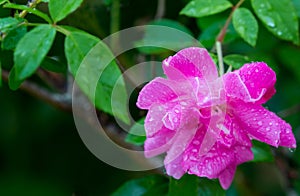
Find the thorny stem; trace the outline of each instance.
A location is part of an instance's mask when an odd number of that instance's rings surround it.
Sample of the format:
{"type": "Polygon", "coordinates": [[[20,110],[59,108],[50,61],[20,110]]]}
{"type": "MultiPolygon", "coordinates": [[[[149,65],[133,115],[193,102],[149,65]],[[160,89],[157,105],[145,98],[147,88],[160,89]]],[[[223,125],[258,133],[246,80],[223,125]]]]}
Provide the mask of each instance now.
{"type": "Polygon", "coordinates": [[[236,9],[240,7],[240,5],[246,0],[240,0],[232,9],[232,10],[223,27],[220,31],[217,37],[216,42],[216,46],[218,58],[219,66],[219,74],[221,77],[224,73],[224,67],[222,51],[222,43],[224,40],[225,35],[232,18],[233,14],[236,9]]]}

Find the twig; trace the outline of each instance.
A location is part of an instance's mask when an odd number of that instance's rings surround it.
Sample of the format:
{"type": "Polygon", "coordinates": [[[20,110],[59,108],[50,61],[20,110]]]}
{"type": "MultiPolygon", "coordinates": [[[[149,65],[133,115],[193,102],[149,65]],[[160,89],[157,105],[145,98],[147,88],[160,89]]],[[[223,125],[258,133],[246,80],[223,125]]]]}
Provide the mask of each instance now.
{"type": "MultiPolygon", "coordinates": [[[[21,84],[20,89],[25,91],[26,92],[27,92],[33,96],[38,98],[56,107],[66,111],[71,111],[72,104],[71,103],[71,94],[65,93],[63,94],[53,93],[42,87],[36,84],[29,81],[25,81],[21,84]]],[[[7,71],[3,70],[2,69],[2,74],[3,80],[8,81],[9,74],[7,71]]]]}
{"type": "Polygon", "coordinates": [[[216,41],[219,41],[221,44],[224,40],[224,38],[226,34],[227,29],[231,21],[233,14],[236,9],[240,7],[240,6],[244,1],[245,0],[240,0],[232,9],[232,10],[223,27],[220,31],[217,37],[216,41]]]}
{"type": "MultiPolygon", "coordinates": [[[[42,1],[40,0],[34,0],[30,1],[30,0],[28,2],[28,7],[33,8],[34,8],[42,1]]],[[[28,13],[28,11],[27,10],[23,10],[19,15],[20,18],[24,18],[28,13]]]]}

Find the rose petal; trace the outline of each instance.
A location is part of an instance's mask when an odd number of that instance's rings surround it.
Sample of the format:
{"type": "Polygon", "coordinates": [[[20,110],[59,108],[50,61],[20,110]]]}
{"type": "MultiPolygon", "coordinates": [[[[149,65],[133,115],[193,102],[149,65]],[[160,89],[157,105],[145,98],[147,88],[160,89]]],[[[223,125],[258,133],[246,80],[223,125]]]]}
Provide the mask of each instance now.
{"type": "Polygon", "coordinates": [[[181,155],[176,158],[176,159],[171,162],[169,162],[165,163],[165,165],[166,171],[169,176],[173,176],[176,179],[180,179],[185,173],[185,172],[182,167],[182,155],[181,155]]]}
{"type": "Polygon", "coordinates": [[[169,149],[171,144],[172,144],[172,141],[171,141],[175,134],[175,131],[169,129],[165,127],[162,127],[157,133],[150,137],[147,137],[147,138],[144,144],[144,148],[145,152],[144,151],[145,157],[149,158],[155,156],[156,156],[165,152],[169,149]]]}
{"type": "Polygon", "coordinates": [[[279,146],[282,146],[292,148],[296,148],[296,140],[292,131],[292,129],[290,125],[288,124],[284,124],[284,127],[281,128],[282,132],[281,130],[280,137],[279,146]]]}
{"type": "Polygon", "coordinates": [[[194,47],[190,47],[182,50],[167,59],[163,61],[163,68],[165,73],[169,79],[176,80],[181,80],[183,75],[186,77],[198,77],[210,81],[215,79],[219,76],[215,65],[212,59],[206,49],[194,47]]]}
{"type": "Polygon", "coordinates": [[[223,189],[227,190],[230,186],[233,180],[236,169],[236,165],[232,165],[227,168],[220,174],[219,179],[221,185],[223,189]]]}
{"type": "Polygon", "coordinates": [[[227,96],[234,98],[240,99],[246,102],[252,102],[261,104],[264,103],[271,98],[276,91],[274,87],[276,80],[276,75],[274,71],[263,62],[254,62],[256,63],[245,64],[243,67],[236,71],[228,73],[223,76],[224,83],[227,96]]]}
{"type": "MultiPolygon", "coordinates": [[[[175,136],[174,137],[174,141],[170,149],[167,153],[167,155],[164,161],[166,165],[167,164],[170,163],[178,157],[183,155],[182,154],[187,148],[189,144],[194,137],[196,133],[198,128],[199,119],[199,115],[196,110],[191,110],[189,113],[189,121],[184,123],[183,126],[178,129],[175,136]]],[[[187,118],[183,115],[183,119],[187,118]]]]}
{"type": "Polygon", "coordinates": [[[163,123],[162,119],[164,116],[166,112],[166,111],[165,107],[159,104],[153,104],[150,108],[147,114],[145,121],[145,127],[146,135],[147,137],[151,137],[163,127],[163,123]]]}
{"type": "Polygon", "coordinates": [[[163,78],[156,78],[153,80],[144,87],[139,94],[137,102],[137,106],[142,109],[149,109],[151,105],[155,103],[159,103],[163,104],[174,99],[178,97],[178,96],[170,86],[170,82],[163,78]]]}
{"type": "MultiPolygon", "coordinates": [[[[250,103],[246,104],[247,103],[235,103],[234,106],[234,111],[235,115],[239,118],[239,126],[246,130],[251,138],[261,141],[273,146],[278,147],[281,143],[281,137],[285,139],[285,132],[288,128],[290,131],[290,125],[280,118],[274,113],[267,110],[262,106],[250,103]]],[[[290,146],[296,145],[294,144],[295,139],[291,139],[289,145],[290,146]]],[[[289,134],[286,136],[290,137],[293,135],[289,134]]]]}
{"type": "Polygon", "coordinates": [[[242,80],[245,84],[252,98],[256,99],[256,98],[260,97],[261,93],[264,92],[263,94],[264,94],[262,98],[259,103],[264,103],[272,97],[275,92],[276,92],[274,87],[276,80],[276,75],[274,71],[266,64],[263,62],[254,62],[252,63],[246,64],[241,68],[238,71],[240,76],[242,80]]]}

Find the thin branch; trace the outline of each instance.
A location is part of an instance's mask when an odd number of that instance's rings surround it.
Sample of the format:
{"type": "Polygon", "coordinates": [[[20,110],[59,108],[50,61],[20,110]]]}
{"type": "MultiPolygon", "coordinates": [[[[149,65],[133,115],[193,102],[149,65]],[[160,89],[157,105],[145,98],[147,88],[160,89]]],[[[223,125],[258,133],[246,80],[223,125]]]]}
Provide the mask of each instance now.
{"type": "MultiPolygon", "coordinates": [[[[26,80],[21,84],[20,89],[32,95],[33,96],[38,98],[54,106],[63,110],[70,111],[71,111],[72,104],[71,103],[71,94],[65,93],[63,94],[53,93],[42,87],[36,84],[26,80]]],[[[3,70],[2,71],[2,76],[3,80],[8,81],[9,74],[7,71],[3,70]]]]}
{"type": "Polygon", "coordinates": [[[245,0],[240,0],[232,9],[232,10],[223,27],[220,31],[218,35],[216,40],[220,42],[221,44],[224,40],[224,38],[226,34],[227,29],[231,21],[233,14],[236,9],[240,7],[240,6],[244,1],[245,0]]]}

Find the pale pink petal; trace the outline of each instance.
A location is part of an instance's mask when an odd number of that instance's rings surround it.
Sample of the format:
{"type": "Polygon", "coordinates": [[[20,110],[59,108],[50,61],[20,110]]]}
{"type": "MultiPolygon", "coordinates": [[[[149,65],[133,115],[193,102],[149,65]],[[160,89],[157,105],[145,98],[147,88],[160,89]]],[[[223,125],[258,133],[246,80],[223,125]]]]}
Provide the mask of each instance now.
{"type": "Polygon", "coordinates": [[[230,186],[234,178],[234,176],[236,169],[236,165],[231,165],[227,168],[220,174],[219,179],[221,185],[223,189],[227,190],[230,186]]]}
{"type": "Polygon", "coordinates": [[[174,177],[176,179],[180,179],[185,173],[184,169],[183,171],[182,162],[182,155],[181,155],[176,158],[176,159],[171,162],[167,162],[167,163],[165,162],[166,173],[170,176],[174,177]]]}
{"type": "Polygon", "coordinates": [[[151,157],[156,156],[165,152],[169,149],[171,144],[172,144],[172,141],[171,141],[175,134],[175,131],[165,128],[167,127],[162,127],[157,133],[150,137],[147,137],[147,138],[144,144],[144,148],[145,152],[144,153],[147,158],[151,157]]]}
{"type": "Polygon", "coordinates": [[[167,80],[163,78],[156,78],[150,82],[143,88],[139,94],[137,102],[137,106],[142,109],[149,109],[152,104],[157,103],[163,104],[174,99],[178,97],[178,95],[171,89],[173,88],[169,86],[170,82],[167,80]]]}
{"type": "MultiPolygon", "coordinates": [[[[176,132],[176,134],[174,137],[174,141],[172,144],[171,148],[168,150],[167,155],[164,161],[166,165],[167,164],[170,163],[177,158],[177,157],[182,156],[183,153],[187,148],[189,144],[194,137],[196,133],[198,128],[199,119],[199,115],[196,110],[191,110],[189,113],[189,121],[182,123],[183,126],[179,128],[176,132]]],[[[183,116],[183,122],[186,117],[187,116],[183,116]]]]}
{"type": "Polygon", "coordinates": [[[250,102],[262,104],[272,97],[275,92],[274,86],[276,81],[276,76],[275,72],[264,63],[262,62],[258,62],[254,63],[246,64],[243,67],[236,71],[225,74],[223,78],[226,94],[229,98],[240,99],[246,102],[250,102]]]}
{"type": "Polygon", "coordinates": [[[149,137],[150,137],[160,130],[163,126],[163,122],[162,119],[166,113],[166,108],[163,106],[159,104],[153,104],[150,108],[147,114],[145,121],[145,125],[146,136],[149,137]]]}
{"type": "Polygon", "coordinates": [[[181,105],[176,105],[176,106],[172,108],[172,109],[168,111],[162,119],[162,120],[164,124],[164,126],[165,126],[170,129],[173,130],[177,129],[180,125],[181,116],[182,110],[180,106],[181,105]]]}
{"type": "MultiPolygon", "coordinates": [[[[290,125],[280,118],[274,113],[267,110],[263,107],[259,105],[248,103],[249,104],[243,103],[235,103],[233,112],[239,119],[239,126],[246,130],[249,136],[254,139],[261,141],[273,146],[278,147],[281,143],[281,138],[285,138],[280,134],[284,134],[288,128],[290,131],[290,125]]],[[[294,140],[295,139],[291,139],[289,145],[291,146],[295,145],[294,140]]],[[[292,136],[290,133],[288,136],[292,136]]]]}
{"type": "Polygon", "coordinates": [[[215,65],[207,50],[203,48],[191,47],[192,48],[187,48],[180,51],[174,55],[163,61],[163,68],[165,73],[169,79],[176,80],[182,80],[182,74],[187,77],[198,77],[210,81],[215,79],[219,76],[215,65]],[[180,73],[176,71],[177,69],[180,73]]]}

